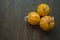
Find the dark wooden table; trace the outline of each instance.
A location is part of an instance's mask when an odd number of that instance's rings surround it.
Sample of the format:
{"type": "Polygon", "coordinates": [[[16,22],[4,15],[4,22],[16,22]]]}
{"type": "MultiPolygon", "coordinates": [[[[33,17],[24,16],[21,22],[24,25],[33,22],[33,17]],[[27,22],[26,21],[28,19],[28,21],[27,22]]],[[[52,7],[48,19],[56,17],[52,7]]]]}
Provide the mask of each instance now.
{"type": "Polygon", "coordinates": [[[0,40],[60,40],[60,0],[0,0],[0,40]],[[31,25],[27,24],[28,23],[24,21],[24,17],[29,13],[27,12],[36,11],[36,8],[38,4],[40,4],[41,3],[47,3],[51,8],[51,10],[50,15],[55,17],[55,21],[56,23],[55,27],[52,31],[48,32],[45,32],[41,30],[38,26],[36,27],[32,27],[31,25]]]}

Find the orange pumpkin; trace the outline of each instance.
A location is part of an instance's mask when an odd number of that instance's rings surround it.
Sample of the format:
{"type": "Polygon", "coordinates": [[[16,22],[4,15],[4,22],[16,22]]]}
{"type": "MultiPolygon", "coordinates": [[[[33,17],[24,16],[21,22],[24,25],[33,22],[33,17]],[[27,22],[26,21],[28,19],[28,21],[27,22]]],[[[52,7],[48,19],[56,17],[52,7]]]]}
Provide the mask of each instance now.
{"type": "Polygon", "coordinates": [[[54,21],[54,17],[49,16],[46,16],[42,17],[39,24],[40,24],[40,28],[45,31],[48,31],[54,28],[55,22],[54,21]]]}
{"type": "Polygon", "coordinates": [[[42,15],[40,16],[45,16],[49,14],[50,10],[50,7],[46,4],[40,4],[37,6],[37,10],[38,14],[42,15]]]}
{"type": "Polygon", "coordinates": [[[29,24],[34,25],[38,24],[40,20],[40,15],[39,17],[38,13],[34,12],[31,12],[27,14],[29,15],[25,17],[25,18],[28,22],[29,24]],[[26,19],[26,18],[27,18],[28,19],[26,19]]]}

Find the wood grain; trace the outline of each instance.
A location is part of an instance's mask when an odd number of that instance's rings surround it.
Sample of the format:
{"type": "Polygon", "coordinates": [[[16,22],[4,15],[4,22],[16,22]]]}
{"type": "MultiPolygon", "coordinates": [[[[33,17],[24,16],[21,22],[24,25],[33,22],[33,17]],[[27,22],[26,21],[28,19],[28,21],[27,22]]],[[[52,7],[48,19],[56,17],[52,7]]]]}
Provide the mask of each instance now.
{"type": "Polygon", "coordinates": [[[60,0],[0,0],[0,40],[60,40],[60,17],[59,19],[60,15],[60,0]],[[49,15],[54,16],[55,17],[55,21],[56,23],[55,27],[52,31],[46,32],[42,31],[39,26],[34,26],[30,25],[26,22],[24,21],[24,17],[29,13],[27,12],[36,11],[36,8],[38,4],[40,4],[41,3],[46,3],[51,7],[51,11],[49,15]]]}

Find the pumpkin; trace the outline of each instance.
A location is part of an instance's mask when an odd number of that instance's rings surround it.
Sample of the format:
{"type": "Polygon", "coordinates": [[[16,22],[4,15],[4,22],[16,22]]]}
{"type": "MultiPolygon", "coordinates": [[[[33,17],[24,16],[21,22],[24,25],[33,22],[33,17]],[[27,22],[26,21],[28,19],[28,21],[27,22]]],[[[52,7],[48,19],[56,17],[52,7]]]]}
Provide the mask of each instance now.
{"type": "Polygon", "coordinates": [[[40,17],[37,12],[29,12],[27,16],[25,18],[29,24],[34,25],[38,24],[40,20],[40,17]]]}
{"type": "Polygon", "coordinates": [[[50,9],[49,5],[45,4],[39,4],[37,7],[37,11],[39,15],[43,16],[47,16],[49,14],[50,10],[50,9]]]}
{"type": "Polygon", "coordinates": [[[40,23],[39,24],[41,29],[45,31],[49,31],[49,30],[53,29],[55,24],[54,17],[49,16],[45,16],[40,19],[40,23]]]}

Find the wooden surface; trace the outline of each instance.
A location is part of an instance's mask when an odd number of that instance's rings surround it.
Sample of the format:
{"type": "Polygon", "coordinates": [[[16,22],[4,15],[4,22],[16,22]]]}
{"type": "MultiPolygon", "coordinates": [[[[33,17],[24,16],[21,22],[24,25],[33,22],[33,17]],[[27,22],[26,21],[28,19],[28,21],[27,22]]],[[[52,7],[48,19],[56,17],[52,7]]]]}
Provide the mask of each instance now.
{"type": "Polygon", "coordinates": [[[0,40],[60,40],[60,0],[0,0],[0,40]],[[55,27],[52,31],[48,32],[43,32],[38,26],[36,27],[30,26],[32,25],[26,24],[28,23],[24,21],[24,17],[29,13],[27,12],[36,11],[36,8],[38,4],[40,4],[41,3],[47,3],[51,8],[51,10],[50,15],[55,17],[55,21],[56,23],[55,27]]]}

